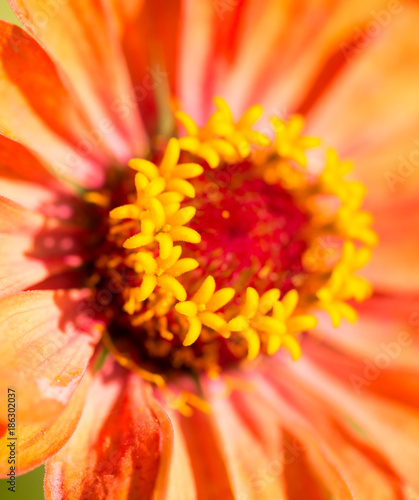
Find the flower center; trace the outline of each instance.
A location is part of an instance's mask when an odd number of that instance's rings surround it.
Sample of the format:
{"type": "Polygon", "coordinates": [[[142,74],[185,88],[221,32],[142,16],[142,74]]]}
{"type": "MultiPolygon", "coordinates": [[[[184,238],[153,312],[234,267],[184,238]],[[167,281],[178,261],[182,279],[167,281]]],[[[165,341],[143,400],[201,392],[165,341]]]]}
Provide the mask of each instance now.
{"type": "Polygon", "coordinates": [[[192,203],[198,211],[189,226],[200,233],[202,240],[197,250],[191,246],[185,249],[188,254],[195,257],[199,263],[199,267],[193,274],[193,280],[198,283],[200,278],[211,274],[220,287],[232,287],[238,292],[252,286],[261,294],[274,285],[284,293],[294,288],[293,282],[298,282],[304,272],[301,259],[307,245],[302,233],[308,222],[307,215],[297,207],[291,195],[279,185],[270,185],[255,176],[248,161],[234,166],[234,176],[229,172],[229,168],[206,172],[197,183],[197,195],[192,203]]]}
{"type": "MultiPolygon", "coordinates": [[[[170,140],[160,161],[130,160],[131,173],[108,199],[111,208],[106,240],[96,261],[91,283],[97,293],[113,288],[115,297],[105,308],[109,326],[104,333],[104,342],[119,362],[159,385],[180,370],[196,372],[204,370],[213,375],[229,364],[253,359],[261,353],[273,355],[283,346],[295,360],[300,356],[299,336],[316,326],[315,310],[328,311],[335,326],[344,318],[354,322],[357,314],[348,301],[365,299],[372,293],[369,283],[354,274],[370,258],[370,247],[377,242],[371,227],[371,216],[360,208],[365,193],[362,185],[345,179],[352,166],[347,161],[341,162],[333,149],[326,150],[324,169],[315,175],[307,165],[306,149],[320,146],[319,139],[301,136],[304,123],[299,115],[287,121],[272,119],[275,136],[273,141],[251,128],[263,111],[259,106],[252,107],[236,123],[225,101],[215,99],[217,109],[202,129],[187,115],[178,111],[177,117],[186,131],[186,137],[170,140]]],[[[87,201],[100,204],[104,197],[98,193],[87,193],[87,201]]]]}

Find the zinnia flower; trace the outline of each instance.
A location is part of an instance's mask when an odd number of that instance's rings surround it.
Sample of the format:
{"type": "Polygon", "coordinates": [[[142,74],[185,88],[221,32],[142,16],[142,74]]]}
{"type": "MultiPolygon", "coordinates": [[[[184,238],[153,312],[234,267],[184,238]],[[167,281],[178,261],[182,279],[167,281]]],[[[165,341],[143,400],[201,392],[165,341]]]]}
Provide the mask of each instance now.
{"type": "Polygon", "coordinates": [[[417,137],[419,57],[419,7],[412,2],[204,0],[188,1],[10,0],[26,31],[2,21],[0,27],[1,302],[1,394],[15,393],[17,416],[12,426],[4,398],[1,407],[1,476],[10,478],[9,441],[17,437],[17,474],[46,463],[45,496],[52,499],[267,499],[419,499],[418,349],[416,300],[418,291],[417,240],[418,150],[417,137]]]}

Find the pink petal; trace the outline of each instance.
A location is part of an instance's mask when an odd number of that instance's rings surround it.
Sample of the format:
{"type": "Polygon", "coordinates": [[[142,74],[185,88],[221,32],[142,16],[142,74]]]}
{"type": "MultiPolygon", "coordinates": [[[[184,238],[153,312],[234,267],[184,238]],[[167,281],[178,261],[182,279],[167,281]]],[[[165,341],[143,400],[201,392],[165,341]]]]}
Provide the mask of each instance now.
{"type": "MultiPolygon", "coordinates": [[[[74,225],[71,221],[65,221],[28,210],[5,198],[0,197],[0,296],[18,292],[40,282],[51,275],[79,267],[89,256],[88,232],[74,225]]],[[[63,199],[63,209],[71,207],[66,207],[63,199]]],[[[59,211],[59,207],[55,206],[54,210],[59,211]]]]}

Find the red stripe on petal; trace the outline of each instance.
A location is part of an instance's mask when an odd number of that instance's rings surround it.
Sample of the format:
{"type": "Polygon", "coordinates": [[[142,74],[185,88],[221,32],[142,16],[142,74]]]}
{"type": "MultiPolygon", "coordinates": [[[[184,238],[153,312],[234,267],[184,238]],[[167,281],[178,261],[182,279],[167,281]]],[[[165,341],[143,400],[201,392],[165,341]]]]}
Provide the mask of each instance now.
{"type": "Polygon", "coordinates": [[[155,404],[152,400],[147,387],[139,377],[124,370],[109,359],[101,371],[96,374],[89,392],[84,412],[78,428],[66,446],[47,463],[45,485],[47,499],[71,500],[93,498],[98,500],[112,498],[148,500],[152,498],[158,481],[160,463],[167,463],[162,455],[166,451],[165,441],[171,439],[167,418],[159,411],[155,412],[155,404]]]}
{"type": "Polygon", "coordinates": [[[2,81],[0,96],[3,104],[0,110],[0,133],[23,144],[34,151],[49,163],[57,176],[63,177],[88,187],[100,187],[104,180],[104,171],[109,161],[102,144],[98,144],[91,138],[91,126],[85,117],[82,106],[63,80],[53,62],[40,45],[19,27],[0,20],[0,77],[2,81]]]}

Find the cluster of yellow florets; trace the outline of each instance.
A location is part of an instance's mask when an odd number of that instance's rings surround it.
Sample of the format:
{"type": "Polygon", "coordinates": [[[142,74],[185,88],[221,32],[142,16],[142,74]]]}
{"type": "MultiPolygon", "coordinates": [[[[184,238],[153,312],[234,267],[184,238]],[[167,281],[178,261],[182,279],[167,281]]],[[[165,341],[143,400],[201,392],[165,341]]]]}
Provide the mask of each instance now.
{"type": "MultiPolygon", "coordinates": [[[[329,313],[336,327],[344,316],[349,320],[356,320],[356,311],[346,302],[351,299],[363,300],[372,292],[369,283],[353,274],[370,258],[370,247],[376,243],[376,237],[371,228],[371,215],[360,209],[365,194],[362,185],[345,179],[351,168],[350,162],[341,162],[333,150],[327,150],[324,170],[318,176],[308,172],[306,150],[320,146],[320,139],[302,136],[304,121],[298,114],[286,122],[276,118],[272,120],[275,136],[273,141],[251,128],[263,112],[261,106],[253,106],[236,123],[226,102],[219,98],[215,100],[217,109],[202,129],[183,111],[175,114],[186,131],[186,137],[170,139],[160,165],[141,159],[132,159],[128,165],[135,170],[136,201],[111,210],[112,231],[123,235],[127,220],[135,221],[141,231],[124,239],[123,246],[127,251],[127,261],[141,278],[141,286],[128,289],[125,309],[136,326],[153,317],[161,319],[169,310],[186,319],[189,326],[184,333],[183,344],[188,347],[199,338],[204,327],[227,339],[234,334],[247,341],[249,360],[258,355],[262,342],[266,353],[273,354],[282,346],[287,348],[296,360],[301,353],[297,335],[316,326],[313,310],[322,309],[329,313]],[[189,298],[180,277],[200,266],[195,258],[182,258],[183,243],[199,245],[202,236],[186,225],[194,218],[196,209],[187,203],[196,196],[193,180],[204,172],[204,167],[196,163],[178,163],[182,151],[201,159],[212,169],[239,162],[252,156],[255,174],[270,184],[278,183],[292,194],[296,202],[310,217],[306,236],[309,246],[303,260],[306,264],[307,277],[298,290],[292,290],[281,298],[279,290],[273,287],[261,296],[251,286],[244,291],[240,304],[232,302],[237,292],[232,288],[217,289],[213,276],[206,277],[195,294],[189,298]],[[338,203],[332,211],[326,212],[320,207],[324,197],[334,197],[338,203]],[[341,255],[323,248],[326,239],[331,238],[335,249],[341,255]],[[323,249],[321,257],[317,254],[320,245],[323,249]],[[144,300],[148,304],[144,313],[144,300]]],[[[170,337],[171,333],[163,328],[162,334],[170,337]]]]}

